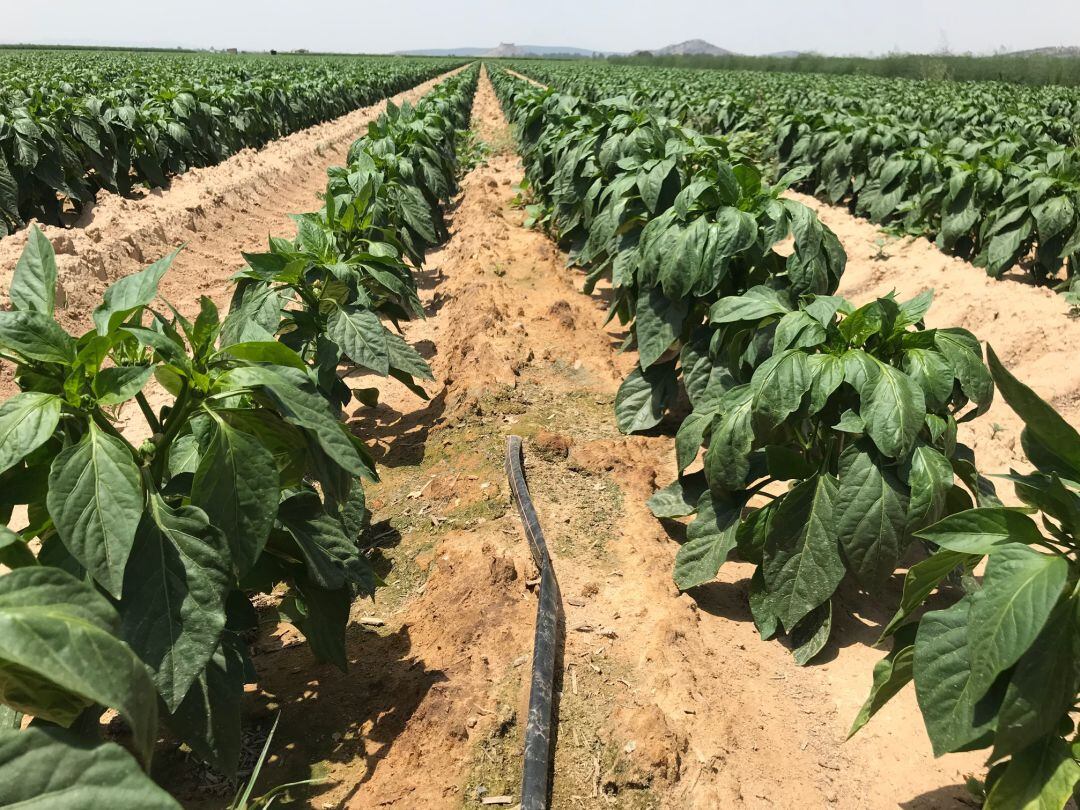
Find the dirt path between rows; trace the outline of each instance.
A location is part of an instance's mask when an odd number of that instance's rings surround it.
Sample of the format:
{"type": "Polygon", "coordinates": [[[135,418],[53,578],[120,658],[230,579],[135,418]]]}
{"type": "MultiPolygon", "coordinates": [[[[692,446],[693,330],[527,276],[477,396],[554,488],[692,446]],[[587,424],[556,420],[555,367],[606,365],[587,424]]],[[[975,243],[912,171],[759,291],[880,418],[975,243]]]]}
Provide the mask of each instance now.
{"type": "MultiPolygon", "coordinates": [[[[604,302],[581,294],[579,276],[545,235],[519,227],[524,215],[510,204],[523,173],[487,76],[482,75],[472,125],[496,152],[465,178],[452,217],[452,239],[431,257],[421,278],[429,319],[408,325],[406,338],[430,356],[437,379],[426,403],[396,384],[363,378],[384,390],[381,404],[351,414],[357,434],[374,440],[384,481],[368,490],[388,581],[373,603],[357,604],[349,632],[349,674],[316,663],[294,634],[282,628],[261,642],[256,660],[265,694],[251,697],[255,715],[283,711],[266,785],[313,776],[329,780],[301,795],[312,808],[478,807],[483,796],[517,796],[536,596],[534,571],[501,470],[506,433],[526,436],[527,474],[564,596],[566,628],[552,807],[556,808],[962,807],[964,774],[980,766],[974,755],[934,761],[911,693],[891,703],[857,739],[843,743],[880,653],[865,646],[884,616],[851,597],[860,617],[841,624],[820,665],[800,670],[780,643],[759,641],[746,606],[749,566],[726,565],[719,581],[690,595],[677,595],[670,574],[676,545],[643,504],[653,489],[675,475],[670,437],[622,437],[614,427],[612,403],[619,382],[635,360],[616,351],[623,335],[603,328],[604,302]]],[[[222,807],[221,800],[189,798],[191,807],[222,807]]]]}
{"type": "MultiPolygon", "coordinates": [[[[138,200],[102,192],[80,227],[70,229],[48,226],[43,229],[56,250],[59,275],[58,317],[64,327],[77,335],[90,327],[90,314],[108,284],[161,258],[180,245],[185,246],[160,284],[162,295],[184,312],[197,311],[198,296],[209,295],[221,308],[227,305],[231,292],[230,276],[244,263],[240,252],[266,250],[268,236],[291,236],[296,230],[288,215],[318,208],[317,195],[325,189],[327,167],[343,164],[349,147],[386,107],[384,101],[271,142],[259,150],[245,149],[216,166],[193,169],[174,179],[166,189],[154,189],[138,200]]],[[[28,234],[25,229],[0,240],[0,289],[7,289],[28,234]]],[[[391,97],[393,103],[414,102],[455,70],[391,97]]],[[[11,367],[0,368],[0,398],[15,393],[11,367]]]]}

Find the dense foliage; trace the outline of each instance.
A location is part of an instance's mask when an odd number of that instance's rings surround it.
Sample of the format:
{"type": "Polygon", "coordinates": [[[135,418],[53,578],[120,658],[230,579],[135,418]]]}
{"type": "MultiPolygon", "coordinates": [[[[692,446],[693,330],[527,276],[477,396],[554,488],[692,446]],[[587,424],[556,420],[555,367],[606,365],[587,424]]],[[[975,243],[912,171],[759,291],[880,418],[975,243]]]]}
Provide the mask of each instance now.
{"type": "Polygon", "coordinates": [[[114,52],[0,51],[0,235],[9,233],[31,218],[58,225],[66,205],[78,211],[100,188],[127,195],[136,182],[152,188],[165,185],[168,177],[193,167],[213,165],[245,147],[257,147],[272,139],[343,114],[413,86],[455,66],[453,60],[352,57],[245,57],[184,54],[129,54],[114,52]]]}
{"type": "Polygon", "coordinates": [[[1080,86],[1080,60],[1073,49],[1072,54],[1054,53],[1006,54],[987,56],[942,53],[922,54],[889,54],[877,57],[833,56],[816,53],[801,53],[788,56],[755,56],[738,54],[666,56],[646,53],[637,55],[610,57],[609,61],[616,64],[695,69],[737,70],[790,73],[851,74],[868,76],[922,80],[950,80],[960,82],[1005,82],[1037,86],[1049,85],[1080,86]]]}
{"type": "Polygon", "coordinates": [[[0,585],[0,799],[2,805],[69,792],[91,805],[175,806],[118,746],[97,740],[97,719],[106,707],[117,710],[132,729],[132,747],[146,767],[162,718],[172,733],[224,773],[234,773],[240,751],[240,696],[255,674],[247,646],[258,625],[250,596],[286,587],[279,611],[302,631],[318,658],[346,668],[345,627],[354,598],[372,594],[378,581],[365,553],[362,534],[368,517],[360,478],[375,479],[375,466],[362,441],[337,420],[341,405],[354,393],[336,376],[343,356],[377,374],[392,374],[422,394],[413,377],[431,378],[425,361],[381,321],[420,315],[410,270],[444,232],[438,207],[456,183],[455,134],[467,119],[477,75],[475,67],[444,82],[414,108],[390,109],[351,150],[349,167],[332,170],[322,210],[299,216],[296,239],[273,241],[271,253],[249,256],[230,315],[223,319],[207,297],[194,321],[157,304],[158,285],[174,256],[112,284],[94,315],[94,330],[72,337],[54,319],[56,267],[51,245],[35,227],[9,287],[12,310],[0,312],[0,358],[15,364],[20,393],[0,405],[0,506],[9,525],[0,530],[0,562],[9,569],[0,585]],[[117,413],[125,407],[142,412],[150,438],[137,446],[116,428],[117,413]],[[147,386],[163,388],[167,404],[152,408],[147,386]],[[23,712],[36,718],[26,731],[17,732],[23,712]],[[11,527],[12,514],[26,514],[25,526],[11,527]]]}
{"type": "Polygon", "coordinates": [[[1056,87],[1032,88],[990,83],[960,85],[938,81],[919,82],[861,77],[647,69],[584,63],[528,63],[529,74],[559,88],[594,100],[623,94],[637,107],[648,106],[705,132],[741,133],[743,146],[778,175],[797,169],[802,173],[794,188],[846,206],[874,222],[933,239],[942,250],[975,262],[995,278],[1016,267],[1030,272],[1036,281],[1080,296],[1080,150],[1074,136],[1080,120],[1080,91],[1056,87]]]}
{"type": "Polygon", "coordinates": [[[683,590],[711,581],[732,551],[757,565],[750,600],[763,637],[786,630],[801,664],[821,651],[831,632],[833,594],[846,575],[874,592],[891,576],[917,531],[945,513],[968,507],[981,491],[969,450],[956,442],[957,419],[972,418],[990,405],[993,387],[976,338],[963,329],[925,330],[922,320],[932,301],[928,294],[904,303],[882,298],[857,309],[834,294],[846,259],[836,237],[804,206],[778,196],[784,185],[766,187],[751,160],[735,155],[722,139],[707,138],[618,97],[593,104],[501,74],[497,80],[519,132],[531,190],[544,204],[540,219],[573,249],[571,257],[588,270],[591,281],[605,274],[613,286],[612,312],[629,325],[639,364],[621,387],[615,403],[618,426],[627,433],[654,427],[678,398],[680,378],[692,408],[675,435],[680,479],[653,498],[652,509],[662,518],[695,515],[676,560],[675,582],[683,590]],[[743,516],[752,499],[775,482],[790,482],[790,489],[743,516]],[[952,483],[957,472],[969,483],[970,495],[952,483]],[[683,476],[703,453],[703,469],[683,476]],[[791,235],[788,256],[777,249],[791,235]]]}
{"type": "Polygon", "coordinates": [[[851,730],[854,734],[901,688],[912,680],[935,753],[988,748],[990,769],[984,788],[985,807],[1000,810],[1022,807],[1061,808],[1080,781],[1074,714],[1080,680],[1080,592],[1080,434],[1025,385],[1010,374],[990,350],[990,369],[1001,393],[1026,424],[1020,440],[1036,471],[1029,474],[1009,473],[1022,508],[987,507],[958,512],[918,533],[939,550],[907,572],[901,607],[883,635],[894,639],[892,652],[875,667],[872,691],[851,730]],[[943,595],[952,597],[948,606],[916,615],[932,597],[939,606],[943,595]],[[963,587],[938,587],[957,571],[963,587]],[[978,580],[971,572],[985,563],[985,570],[978,580]]]}

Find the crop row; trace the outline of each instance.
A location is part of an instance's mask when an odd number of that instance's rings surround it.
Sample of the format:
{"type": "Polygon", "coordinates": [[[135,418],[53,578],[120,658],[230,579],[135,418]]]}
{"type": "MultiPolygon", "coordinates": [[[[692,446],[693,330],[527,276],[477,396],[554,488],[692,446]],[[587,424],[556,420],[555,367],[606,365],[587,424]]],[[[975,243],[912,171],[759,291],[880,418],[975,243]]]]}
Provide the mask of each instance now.
{"type": "Polygon", "coordinates": [[[283,594],[278,611],[304,633],[316,658],[346,668],[345,629],[353,599],[372,595],[378,582],[362,538],[369,516],[360,479],[377,480],[375,465],[363,442],[338,420],[346,402],[376,403],[377,389],[350,389],[339,375],[342,363],[393,377],[426,398],[417,380],[432,379],[427,363],[387,324],[422,315],[411,270],[446,233],[440,209],[457,187],[456,133],[466,128],[478,72],[474,66],[440,84],[416,105],[389,108],[351,148],[347,166],[331,169],[321,210],[297,215],[294,239],[271,239],[269,252],[245,255],[229,313],[223,319],[207,297],[194,320],[156,305],[158,285],[176,253],[109,286],[86,335],[72,337],[54,320],[56,267],[50,243],[34,228],[10,286],[11,311],[0,312],[0,359],[13,363],[20,392],[0,406],[0,506],[8,523],[25,509],[26,526],[0,529],[0,597],[0,805],[78,798],[79,805],[142,808],[179,806],[142,774],[139,763],[114,743],[100,743],[99,720],[104,708],[116,709],[131,729],[131,749],[148,768],[161,719],[172,734],[224,774],[235,774],[241,746],[241,696],[256,675],[248,647],[259,625],[251,600],[253,594],[283,594]],[[136,447],[115,425],[119,409],[140,410],[151,438],[136,447]],[[22,713],[35,718],[22,732],[22,713]]]}
{"type": "Polygon", "coordinates": [[[245,147],[259,147],[270,140],[357,109],[414,86],[461,63],[445,60],[327,57],[219,57],[188,55],[151,56],[107,53],[18,51],[0,55],[0,237],[34,218],[50,224],[61,224],[65,211],[78,212],[101,189],[127,195],[137,182],[151,188],[165,186],[169,177],[195,167],[214,165],[245,147]]]}
{"type": "Polygon", "coordinates": [[[912,679],[935,754],[988,747],[987,807],[1012,809],[1040,796],[1044,807],[1063,807],[1080,777],[1072,746],[1080,651],[1069,646],[1079,639],[1080,435],[1000,365],[966,329],[924,327],[931,293],[901,302],[890,296],[857,306],[834,294],[846,261],[837,239],[807,207],[781,196],[785,184],[766,185],[755,163],[722,137],[704,136],[625,96],[592,102],[539,87],[499,70],[493,77],[501,101],[515,128],[532,198],[531,221],[544,225],[588,274],[587,290],[604,278],[612,285],[611,315],[627,326],[639,361],[615,397],[616,420],[624,433],[648,429],[682,415],[681,390],[691,405],[674,435],[679,478],[649,500],[654,514],[665,519],[692,517],[675,560],[675,583],[684,590],[709,582],[732,555],[755,565],[749,591],[749,607],[762,638],[785,635],[798,664],[809,663],[828,643],[844,580],[876,599],[885,598],[884,584],[922,548],[924,559],[908,568],[901,605],[883,633],[894,649],[875,669],[873,687],[852,734],[912,679]],[[1028,425],[1022,442],[1037,472],[1013,478],[1020,500],[1043,513],[1042,527],[1021,510],[1005,509],[957,436],[959,423],[981,416],[991,403],[995,383],[1028,425]],[[935,590],[952,606],[923,613],[924,602],[935,590]],[[985,560],[985,577],[972,575],[985,560]]]}
{"type": "Polygon", "coordinates": [[[621,95],[704,132],[720,132],[732,137],[778,176],[793,171],[792,186],[907,234],[929,237],[944,251],[972,261],[994,277],[1018,267],[1030,272],[1037,282],[1080,295],[1080,151],[1074,134],[1080,121],[1080,90],[1055,87],[1033,88],[991,83],[919,82],[876,78],[742,72],[666,70],[584,64],[542,65],[522,65],[534,77],[591,100],[621,95]]]}

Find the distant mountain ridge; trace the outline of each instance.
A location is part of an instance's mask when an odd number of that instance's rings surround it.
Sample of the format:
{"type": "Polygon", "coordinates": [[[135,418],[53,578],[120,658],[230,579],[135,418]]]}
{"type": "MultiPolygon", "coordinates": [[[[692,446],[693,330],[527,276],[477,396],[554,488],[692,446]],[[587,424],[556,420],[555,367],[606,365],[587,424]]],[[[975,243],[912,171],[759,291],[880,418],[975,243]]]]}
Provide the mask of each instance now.
{"type": "Polygon", "coordinates": [[[516,57],[561,55],[590,57],[595,54],[608,55],[611,53],[568,46],[547,46],[519,45],[512,43],[500,43],[496,48],[471,47],[462,47],[446,49],[432,49],[401,51],[396,55],[423,56],[455,56],[478,57],[516,57]]]}
{"type": "Polygon", "coordinates": [[[717,56],[734,55],[732,51],[714,45],[702,39],[693,39],[649,51],[655,55],[659,56],[682,55],[706,55],[717,56]]]}
{"type": "Polygon", "coordinates": [[[1053,46],[1012,52],[1007,55],[1012,56],[1043,56],[1066,57],[1076,57],[1080,56],[1080,47],[1072,46],[1053,46]]]}

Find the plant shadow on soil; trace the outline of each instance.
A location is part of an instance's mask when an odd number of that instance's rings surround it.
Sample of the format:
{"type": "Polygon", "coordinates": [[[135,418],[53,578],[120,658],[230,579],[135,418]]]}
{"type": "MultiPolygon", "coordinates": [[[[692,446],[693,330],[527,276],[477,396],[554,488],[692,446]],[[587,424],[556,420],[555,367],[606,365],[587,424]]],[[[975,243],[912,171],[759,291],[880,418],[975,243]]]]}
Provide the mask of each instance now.
{"type": "MultiPolygon", "coordinates": [[[[260,790],[289,781],[324,778],[330,763],[363,763],[363,771],[349,793],[341,799],[343,806],[369,780],[430,690],[448,679],[441,670],[427,668],[421,659],[410,657],[411,641],[408,626],[382,635],[353,625],[349,625],[347,643],[349,670],[346,674],[330,665],[314,662],[306,643],[276,654],[285,657],[260,679],[266,692],[274,696],[273,703],[281,710],[281,722],[271,749],[283,756],[278,767],[267,767],[260,782],[260,790]],[[311,675],[297,681],[296,669],[311,675]]],[[[309,805],[332,784],[306,786],[292,790],[292,799],[309,805]]]]}
{"type": "Polygon", "coordinates": [[[962,810],[966,808],[976,808],[981,805],[968,791],[964,784],[943,787],[924,793],[909,800],[897,803],[900,810],[962,810]]]}
{"type": "Polygon", "coordinates": [[[427,449],[427,442],[431,429],[440,419],[446,407],[446,388],[429,400],[423,408],[407,412],[399,411],[382,401],[374,408],[363,406],[356,410],[349,421],[350,429],[358,435],[375,441],[367,446],[378,465],[388,467],[404,467],[417,465],[424,461],[427,449]]]}
{"type": "MultiPolygon", "coordinates": [[[[245,729],[269,728],[280,713],[278,726],[253,794],[257,796],[282,784],[312,780],[313,784],[291,787],[283,803],[293,806],[316,807],[320,796],[340,785],[325,780],[333,763],[361,764],[350,793],[341,800],[341,807],[370,778],[430,691],[448,679],[441,670],[427,668],[423,661],[410,655],[412,646],[408,626],[385,633],[350,623],[346,638],[347,673],[314,659],[306,642],[276,646],[266,643],[254,659],[259,675],[260,691],[244,695],[243,712],[245,729]]],[[[155,761],[155,777],[189,810],[218,810],[228,806],[236,786],[215,777],[205,780],[205,767],[194,763],[180,748],[164,749],[155,761]]]]}
{"type": "MultiPolygon", "coordinates": [[[[883,630],[893,617],[903,588],[904,572],[902,568],[888,582],[875,599],[848,579],[841,583],[833,597],[833,630],[825,647],[810,662],[810,666],[828,663],[835,660],[841,650],[850,646],[874,647],[883,630]]],[[[687,591],[701,610],[713,616],[739,622],[754,622],[749,606],[750,577],[745,577],[735,582],[715,581],[693,588],[687,591]]],[[[947,607],[956,597],[947,583],[944,590],[931,596],[926,607],[931,610],[947,607]]],[[[681,544],[686,541],[686,526],[678,521],[663,519],[661,522],[670,538],[681,544]]],[[[777,640],[790,649],[789,637],[781,634],[777,640]]],[[[934,804],[912,805],[931,808],[934,804]]],[[[910,555],[907,564],[917,560],[910,555]]]]}

